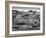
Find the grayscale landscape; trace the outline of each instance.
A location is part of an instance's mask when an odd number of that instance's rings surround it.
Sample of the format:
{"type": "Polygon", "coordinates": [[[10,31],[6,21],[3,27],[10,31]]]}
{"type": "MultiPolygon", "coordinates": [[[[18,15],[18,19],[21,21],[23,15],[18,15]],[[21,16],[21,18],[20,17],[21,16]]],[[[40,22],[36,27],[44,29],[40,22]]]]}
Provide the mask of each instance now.
{"type": "Polygon", "coordinates": [[[28,8],[22,7],[18,8],[20,7],[14,7],[12,10],[12,31],[23,31],[36,30],[40,30],[40,9],[38,8],[32,8],[30,7],[31,8],[26,7],[28,8]]]}

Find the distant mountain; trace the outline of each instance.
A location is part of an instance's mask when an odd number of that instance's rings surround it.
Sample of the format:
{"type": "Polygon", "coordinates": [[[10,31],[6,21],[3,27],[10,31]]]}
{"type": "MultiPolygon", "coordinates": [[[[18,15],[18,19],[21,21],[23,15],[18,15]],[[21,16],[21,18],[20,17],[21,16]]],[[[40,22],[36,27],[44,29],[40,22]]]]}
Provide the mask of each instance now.
{"type": "Polygon", "coordinates": [[[21,12],[17,10],[12,10],[12,13],[16,14],[14,13],[20,13],[21,15],[21,12]]]}
{"type": "Polygon", "coordinates": [[[33,10],[29,10],[28,12],[33,12],[33,10]]]}

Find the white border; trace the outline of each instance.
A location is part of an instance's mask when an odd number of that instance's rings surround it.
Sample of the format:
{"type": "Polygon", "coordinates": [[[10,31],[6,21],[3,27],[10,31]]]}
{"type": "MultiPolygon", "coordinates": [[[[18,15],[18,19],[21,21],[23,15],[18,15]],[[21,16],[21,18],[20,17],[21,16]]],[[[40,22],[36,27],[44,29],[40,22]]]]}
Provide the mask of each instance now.
{"type": "Polygon", "coordinates": [[[9,33],[10,34],[21,34],[32,33],[43,33],[43,6],[35,5],[28,5],[16,4],[10,4],[10,23],[9,28],[10,26],[9,33]],[[35,7],[40,8],[40,22],[41,20],[40,25],[40,30],[36,30],[24,31],[12,31],[12,8],[13,6],[18,7],[16,6],[23,7],[35,7]]]}

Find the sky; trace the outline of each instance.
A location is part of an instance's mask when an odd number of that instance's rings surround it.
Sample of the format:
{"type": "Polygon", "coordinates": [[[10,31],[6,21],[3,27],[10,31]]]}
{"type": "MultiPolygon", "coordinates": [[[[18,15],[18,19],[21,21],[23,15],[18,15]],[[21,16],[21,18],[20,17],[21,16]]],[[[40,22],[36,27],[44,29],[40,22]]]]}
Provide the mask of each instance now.
{"type": "Polygon", "coordinates": [[[15,10],[27,12],[27,11],[31,10],[35,11],[40,12],[40,8],[36,8],[30,7],[12,7],[12,10],[15,10]]]}

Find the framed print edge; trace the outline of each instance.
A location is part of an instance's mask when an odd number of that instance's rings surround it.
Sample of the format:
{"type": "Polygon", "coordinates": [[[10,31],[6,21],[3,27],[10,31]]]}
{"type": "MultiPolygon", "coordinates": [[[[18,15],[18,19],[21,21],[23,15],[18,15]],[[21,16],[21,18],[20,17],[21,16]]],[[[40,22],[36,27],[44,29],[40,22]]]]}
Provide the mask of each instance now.
{"type": "Polygon", "coordinates": [[[35,36],[40,35],[44,35],[45,33],[45,3],[40,3],[28,2],[24,2],[14,1],[6,1],[5,4],[5,37],[14,37],[25,36],[33,36],[37,35],[35,36]],[[15,2],[18,3],[22,3],[31,4],[36,5],[34,4],[38,5],[42,5],[43,7],[43,33],[36,33],[38,34],[35,33],[31,34],[33,33],[29,34],[31,33],[23,34],[11,34],[10,36],[9,31],[9,20],[10,22],[9,17],[10,14],[7,12],[9,12],[9,8],[8,10],[10,4],[13,3],[14,5],[15,2]]]}
{"type": "Polygon", "coordinates": [[[8,37],[9,34],[7,33],[9,33],[8,28],[8,3],[9,2],[5,1],[5,37],[8,37]]]}

